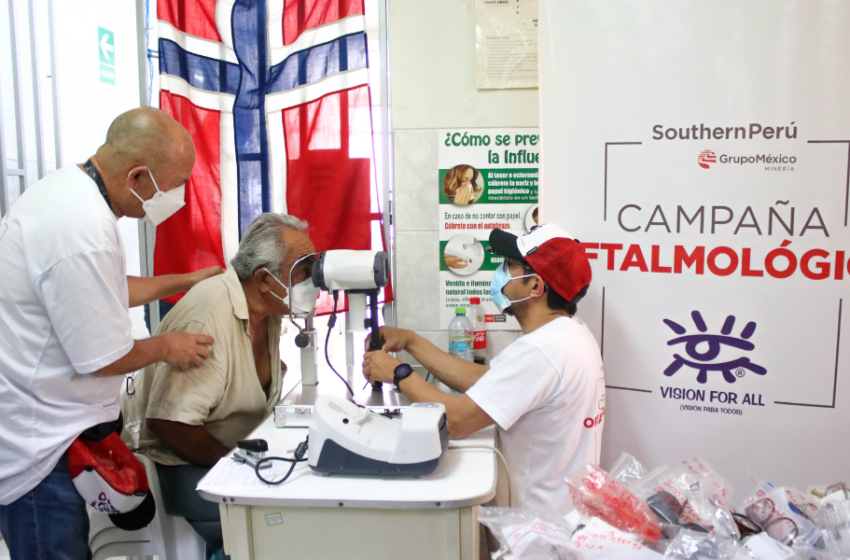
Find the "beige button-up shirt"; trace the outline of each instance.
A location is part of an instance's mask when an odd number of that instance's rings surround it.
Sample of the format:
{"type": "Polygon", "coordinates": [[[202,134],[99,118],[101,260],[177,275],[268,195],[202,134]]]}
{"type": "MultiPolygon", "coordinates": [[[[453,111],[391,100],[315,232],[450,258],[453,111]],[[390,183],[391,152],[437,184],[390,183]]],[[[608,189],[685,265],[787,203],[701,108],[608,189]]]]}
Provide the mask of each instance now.
{"type": "MultiPolygon", "coordinates": [[[[201,426],[226,447],[233,448],[237,442],[247,437],[272,411],[280,396],[282,379],[285,369],[280,360],[279,348],[281,318],[272,316],[268,317],[268,341],[271,358],[271,381],[267,397],[258,378],[248,327],[248,308],[242,285],[233,269],[228,269],[225,273],[205,280],[191,289],[165,317],[156,332],[179,331],[213,336],[214,340],[210,355],[201,367],[191,369],[185,373],[165,363],[156,363],[145,368],[135,377],[136,397],[142,416],[201,426]]],[[[140,450],[156,462],[168,466],[188,464],[161,443],[143,424],[140,435],[140,450]]]]}

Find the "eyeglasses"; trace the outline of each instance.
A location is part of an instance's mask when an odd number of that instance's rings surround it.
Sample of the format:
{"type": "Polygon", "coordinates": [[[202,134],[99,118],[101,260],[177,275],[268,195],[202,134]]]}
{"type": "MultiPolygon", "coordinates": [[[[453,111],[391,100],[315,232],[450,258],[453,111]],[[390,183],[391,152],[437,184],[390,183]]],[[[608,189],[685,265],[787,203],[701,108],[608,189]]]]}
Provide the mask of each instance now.
{"type": "Polygon", "coordinates": [[[771,498],[762,498],[747,507],[745,511],[748,518],[753,522],[761,527],[770,537],[779,542],[786,545],[791,545],[797,537],[799,533],[799,529],[794,521],[788,517],[784,516],[776,510],[775,504],[771,498]]]}
{"type": "Polygon", "coordinates": [[[668,492],[664,491],[655,494],[646,500],[646,504],[661,520],[673,525],[697,532],[708,533],[709,531],[704,527],[695,523],[682,523],[679,521],[687,501],[683,504],[674,496],[668,492]]]}

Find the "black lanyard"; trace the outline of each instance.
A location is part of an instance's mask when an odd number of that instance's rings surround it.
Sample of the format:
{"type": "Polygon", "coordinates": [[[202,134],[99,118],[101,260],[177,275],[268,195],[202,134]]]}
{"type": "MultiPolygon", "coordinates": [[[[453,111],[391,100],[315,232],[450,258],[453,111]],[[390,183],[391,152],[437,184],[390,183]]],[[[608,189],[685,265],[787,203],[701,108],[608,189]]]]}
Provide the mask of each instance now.
{"type": "Polygon", "coordinates": [[[95,182],[108,207],[112,210],[109,196],[102,178],[97,169],[95,168],[90,159],[88,159],[84,164],[84,168],[89,177],[95,182]]]}

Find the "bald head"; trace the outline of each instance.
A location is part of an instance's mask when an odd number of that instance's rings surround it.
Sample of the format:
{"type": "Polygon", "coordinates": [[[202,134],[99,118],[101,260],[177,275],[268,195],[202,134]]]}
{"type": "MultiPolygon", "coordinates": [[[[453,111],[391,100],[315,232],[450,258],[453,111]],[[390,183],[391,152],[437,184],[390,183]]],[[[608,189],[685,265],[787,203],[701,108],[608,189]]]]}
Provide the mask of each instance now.
{"type": "Polygon", "coordinates": [[[109,127],[105,144],[98,149],[97,156],[98,163],[110,172],[141,166],[147,166],[154,175],[159,175],[169,169],[189,167],[190,173],[195,157],[194,144],[187,130],[169,115],[161,110],[149,107],[143,107],[128,111],[118,116],[109,127]]]}

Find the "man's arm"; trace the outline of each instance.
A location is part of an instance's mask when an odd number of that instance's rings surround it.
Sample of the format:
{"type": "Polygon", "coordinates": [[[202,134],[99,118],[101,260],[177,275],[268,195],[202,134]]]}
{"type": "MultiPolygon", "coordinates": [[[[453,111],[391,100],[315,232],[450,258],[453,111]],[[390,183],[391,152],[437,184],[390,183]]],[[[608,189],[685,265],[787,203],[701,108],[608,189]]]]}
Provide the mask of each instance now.
{"type": "Polygon", "coordinates": [[[162,443],[176,454],[179,458],[192,464],[204,467],[213,467],[218,460],[226,455],[230,450],[222,444],[201,426],[195,426],[173,421],[153,418],[146,418],[146,426],[162,443]]]}
{"type": "Polygon", "coordinates": [[[96,376],[103,376],[122,375],[136,371],[156,362],[165,362],[186,372],[190,366],[200,367],[210,352],[209,346],[213,344],[213,338],[207,335],[178,332],[169,332],[162,335],[135,341],[133,347],[128,354],[99,370],[91,373],[96,376]]]}
{"type": "MultiPolygon", "coordinates": [[[[450,436],[454,439],[459,439],[493,424],[494,420],[466,395],[456,396],[448,395],[425,381],[418,375],[412,374],[399,383],[399,390],[413,402],[436,402],[441,403],[445,406],[450,436]]],[[[363,368],[364,374],[371,384],[377,381],[393,383],[394,379],[394,369],[402,362],[381,351],[375,351],[366,354],[363,368]]]]}
{"type": "Polygon", "coordinates": [[[459,392],[464,392],[474,385],[480,377],[489,370],[489,366],[480,365],[451,355],[441,350],[421,336],[409,330],[390,327],[381,327],[381,336],[384,343],[383,352],[396,352],[405,350],[409,353],[424,367],[446,385],[459,392]]]}
{"type": "Polygon", "coordinates": [[[148,277],[127,276],[129,296],[129,306],[134,307],[142,305],[179,293],[187,291],[200,281],[215,275],[223,273],[224,269],[218,266],[212,266],[192,273],[167,275],[148,277]]]}

